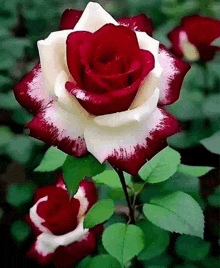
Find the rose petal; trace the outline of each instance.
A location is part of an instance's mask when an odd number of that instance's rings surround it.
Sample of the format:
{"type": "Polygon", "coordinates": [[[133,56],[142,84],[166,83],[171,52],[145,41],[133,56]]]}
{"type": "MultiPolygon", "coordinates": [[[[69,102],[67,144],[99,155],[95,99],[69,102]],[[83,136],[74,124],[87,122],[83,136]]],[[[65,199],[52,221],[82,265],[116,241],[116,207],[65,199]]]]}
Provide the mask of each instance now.
{"type": "Polygon", "coordinates": [[[37,213],[39,217],[43,218],[46,222],[42,222],[42,226],[44,226],[50,230],[53,234],[57,235],[61,235],[71,231],[75,229],[78,223],[77,215],[79,210],[80,204],[79,200],[72,198],[69,202],[69,196],[67,191],[63,188],[54,186],[44,187],[38,189],[38,196],[40,191],[44,193],[47,192],[47,200],[39,203],[37,207],[37,213]],[[68,215],[68,217],[65,216],[68,215]]]}
{"type": "Polygon", "coordinates": [[[220,36],[220,21],[213,19],[214,18],[205,17],[198,15],[192,15],[182,19],[181,24],[183,28],[186,32],[190,42],[196,45],[203,44],[209,45],[211,42],[220,36]]]}
{"type": "MultiPolygon", "coordinates": [[[[174,134],[179,130],[177,121],[171,116],[160,109],[156,108],[150,115],[143,112],[139,122],[133,120],[126,125],[115,127],[95,125],[85,129],[85,134],[84,134],[88,150],[101,162],[106,160],[111,164],[133,175],[136,175],[141,166],[158,152],[166,146],[166,138],[174,134]]],[[[145,109],[144,105],[141,109],[145,109]]]]}
{"type": "Polygon", "coordinates": [[[150,72],[147,77],[143,80],[140,87],[139,88],[134,100],[129,108],[132,109],[136,108],[136,107],[140,106],[148,100],[155,90],[159,85],[159,79],[162,72],[162,69],[160,65],[158,56],[159,50],[159,42],[156,40],[147,35],[146,33],[142,32],[136,32],[137,37],[140,49],[147,50],[151,52],[153,54],[155,62],[154,69],[150,71],[150,72]]]}
{"type": "Polygon", "coordinates": [[[35,245],[35,249],[38,253],[40,255],[46,255],[52,253],[54,253],[57,248],[62,245],[62,246],[66,246],[83,238],[84,238],[87,233],[88,233],[89,229],[83,229],[83,218],[82,218],[77,227],[77,228],[70,232],[65,234],[61,235],[58,236],[51,233],[43,233],[38,236],[35,245]]]}
{"type": "Polygon", "coordinates": [[[29,214],[26,214],[24,218],[28,225],[30,226],[32,231],[35,236],[37,236],[41,234],[43,232],[39,230],[39,229],[32,221],[29,214]]]}
{"type": "Polygon", "coordinates": [[[137,123],[141,122],[143,118],[146,118],[150,116],[155,109],[156,109],[159,97],[159,89],[157,88],[148,100],[143,105],[131,110],[128,110],[123,112],[106,115],[98,116],[94,118],[94,122],[101,126],[111,127],[113,128],[122,127],[122,126],[126,127],[126,125],[133,123],[137,123]]]}
{"type": "Polygon", "coordinates": [[[67,56],[67,62],[69,70],[73,78],[77,84],[77,85],[81,86],[83,85],[82,80],[82,72],[84,71],[84,67],[82,63],[81,64],[80,53],[80,45],[82,45],[85,40],[89,39],[90,41],[92,34],[88,32],[83,31],[81,32],[74,32],[68,35],[66,42],[67,56]]]}
{"type": "Polygon", "coordinates": [[[132,17],[121,18],[117,19],[117,22],[121,23],[120,24],[130,28],[132,30],[137,31],[141,31],[145,32],[149,35],[152,36],[153,29],[152,20],[146,16],[147,15],[143,13],[132,17]]]}
{"type": "Polygon", "coordinates": [[[159,60],[163,71],[161,76],[160,79],[160,87],[159,85],[160,93],[160,104],[163,105],[167,105],[172,103],[176,101],[179,97],[180,91],[184,77],[190,68],[189,64],[179,59],[170,53],[168,49],[167,50],[165,46],[161,45],[160,44],[159,56],[159,60]]]}
{"type": "Polygon", "coordinates": [[[118,23],[113,19],[111,15],[107,12],[97,3],[89,2],[86,7],[83,13],[78,22],[74,28],[74,31],[87,31],[92,32],[92,33],[96,31],[106,24],[109,23],[111,23],[115,25],[118,25],[118,23]]]}
{"type": "Polygon", "coordinates": [[[96,237],[94,233],[93,232],[89,232],[85,237],[85,238],[79,241],[73,243],[65,247],[61,246],[57,248],[54,254],[54,260],[56,267],[62,268],[73,267],[73,264],[90,254],[92,253],[96,246],[96,237]]]}
{"type": "Polygon", "coordinates": [[[45,250],[44,252],[39,252],[38,249],[38,245],[36,241],[34,244],[27,253],[27,255],[28,257],[33,259],[38,263],[41,265],[45,265],[49,263],[53,260],[53,253],[51,253],[45,250]]]}
{"type": "Polygon", "coordinates": [[[61,30],[69,29],[73,29],[76,24],[80,18],[83,12],[84,11],[81,11],[73,9],[66,9],[63,13],[61,17],[59,28],[61,30]]]}
{"type": "Polygon", "coordinates": [[[109,114],[112,113],[124,111],[128,109],[135,96],[141,81],[140,80],[142,79],[139,79],[130,86],[128,87],[109,92],[105,94],[98,94],[81,89],[76,87],[73,83],[67,82],[66,85],[66,89],[73,95],[74,95],[79,102],[90,114],[97,115],[109,114]]]}
{"type": "Polygon", "coordinates": [[[182,27],[178,26],[179,27],[175,27],[172,31],[168,33],[168,38],[171,42],[172,46],[170,50],[173,54],[180,58],[182,58],[184,55],[181,47],[180,40],[180,35],[181,31],[183,31],[182,27]]]}
{"type": "Polygon", "coordinates": [[[69,113],[61,108],[55,103],[53,103],[45,109],[41,111],[34,117],[32,121],[27,124],[27,127],[30,131],[30,135],[34,137],[43,141],[49,145],[57,146],[61,150],[71,155],[78,157],[83,155],[87,153],[85,142],[83,137],[84,127],[79,118],[75,115],[69,113]]]}
{"type": "Polygon", "coordinates": [[[94,183],[91,180],[85,179],[80,182],[78,191],[77,192],[74,196],[74,198],[79,200],[80,202],[80,208],[78,217],[80,217],[86,213],[90,209],[92,205],[96,203],[98,199],[98,192],[96,188],[94,183]]]}
{"type": "Polygon", "coordinates": [[[42,71],[44,82],[45,87],[53,96],[54,92],[54,83],[59,73],[63,70],[68,73],[68,69],[66,61],[66,42],[67,36],[73,31],[71,30],[62,30],[64,31],[59,31],[51,33],[45,40],[41,40],[37,42],[39,52],[42,71]]]}
{"type": "Polygon", "coordinates": [[[32,70],[17,84],[13,88],[15,96],[18,102],[25,108],[33,112],[37,112],[40,108],[45,106],[49,103],[50,99],[51,101],[49,93],[47,91],[44,86],[43,80],[40,63],[38,62],[32,70]]]}
{"type": "Polygon", "coordinates": [[[79,123],[74,123],[75,125],[80,124],[82,131],[81,129],[80,136],[83,132],[84,126],[90,123],[88,122],[93,118],[79,103],[74,96],[73,96],[67,91],[65,87],[66,81],[70,81],[71,80],[69,75],[63,71],[58,75],[58,76],[55,82],[54,89],[57,99],[57,105],[67,112],[72,114],[73,117],[77,117],[77,119],[74,119],[79,123]]]}
{"type": "Polygon", "coordinates": [[[47,233],[51,233],[51,231],[49,229],[42,225],[43,221],[44,222],[46,221],[37,214],[37,210],[38,204],[42,202],[47,201],[48,197],[49,196],[45,196],[41,198],[34,204],[34,205],[30,210],[30,219],[33,224],[34,224],[35,228],[36,228],[41,232],[47,233]]]}

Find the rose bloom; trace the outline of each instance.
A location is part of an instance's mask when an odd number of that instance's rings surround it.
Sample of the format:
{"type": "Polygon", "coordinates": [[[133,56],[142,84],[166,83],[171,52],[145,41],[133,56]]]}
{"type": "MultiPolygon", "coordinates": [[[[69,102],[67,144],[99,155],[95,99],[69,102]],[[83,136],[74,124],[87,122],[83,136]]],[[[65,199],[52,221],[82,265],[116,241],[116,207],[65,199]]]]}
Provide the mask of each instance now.
{"type": "Polygon", "coordinates": [[[114,20],[99,4],[90,2],[85,9],[83,13],[75,10],[66,10],[61,18],[60,31],[51,33],[47,39],[38,41],[40,61],[34,68],[14,89],[15,96],[21,105],[36,113],[35,117],[27,126],[32,136],[42,140],[48,144],[56,146],[61,150],[77,158],[90,152],[101,162],[107,161],[112,165],[131,174],[135,175],[143,164],[166,146],[166,138],[176,133],[179,129],[177,121],[163,109],[163,106],[175,102],[178,98],[183,78],[189,69],[189,65],[171,54],[167,49],[156,40],[149,36],[152,32],[152,22],[143,14],[128,18],[114,20]]]}
{"type": "Polygon", "coordinates": [[[220,37],[220,21],[211,18],[198,15],[191,15],[182,19],[180,26],[174,28],[168,35],[168,37],[172,44],[171,51],[173,53],[180,58],[184,57],[188,60],[193,61],[201,60],[204,61],[208,61],[212,59],[217,51],[219,51],[220,49],[219,45],[215,45],[215,41],[220,37]]]}
{"type": "Polygon", "coordinates": [[[78,192],[70,199],[63,180],[62,174],[60,172],[57,177],[57,184],[39,188],[36,190],[34,204],[26,218],[26,220],[31,226],[36,237],[36,241],[29,251],[28,256],[35,259],[39,264],[44,265],[52,261],[54,261],[56,267],[72,267],[73,264],[83,258],[92,253],[96,246],[96,240],[98,236],[103,230],[103,225],[101,224],[89,229],[83,229],[83,221],[86,214],[93,204],[97,202],[98,194],[95,185],[91,180],[85,179],[80,182],[78,192]]]}

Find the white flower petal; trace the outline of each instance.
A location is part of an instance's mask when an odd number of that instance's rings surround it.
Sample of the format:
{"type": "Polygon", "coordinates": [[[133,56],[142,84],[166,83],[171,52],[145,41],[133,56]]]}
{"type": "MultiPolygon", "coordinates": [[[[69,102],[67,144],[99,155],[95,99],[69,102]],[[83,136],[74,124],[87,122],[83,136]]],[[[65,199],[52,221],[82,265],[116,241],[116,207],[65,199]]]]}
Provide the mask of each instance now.
{"type": "Polygon", "coordinates": [[[60,246],[66,246],[72,243],[83,239],[84,235],[85,237],[89,230],[90,229],[84,229],[83,226],[83,222],[84,218],[83,217],[81,221],[78,225],[76,229],[66,234],[57,236],[52,234],[47,233],[43,233],[38,236],[35,249],[39,252],[38,253],[44,256],[49,254],[50,253],[54,253],[56,249],[60,246]]]}
{"type": "Polygon", "coordinates": [[[200,56],[199,57],[199,52],[195,45],[192,44],[188,39],[188,37],[185,31],[181,31],[179,35],[179,39],[180,45],[181,48],[185,58],[188,60],[192,61],[196,61],[199,60],[200,56]]]}
{"type": "Polygon", "coordinates": [[[79,117],[79,119],[82,124],[86,124],[90,122],[87,121],[93,119],[94,116],[91,116],[79,103],[76,98],[72,95],[66,90],[65,85],[66,82],[71,80],[72,79],[70,75],[64,71],[61,71],[57,78],[55,82],[54,89],[54,91],[58,99],[58,105],[63,109],[69,113],[70,113],[76,117],[79,117]]]}
{"type": "Polygon", "coordinates": [[[48,200],[48,196],[46,196],[38,200],[35,204],[30,210],[30,218],[33,223],[41,232],[50,233],[52,232],[49,229],[42,225],[43,221],[44,222],[46,221],[38,215],[36,211],[37,211],[37,207],[39,203],[43,202],[48,200]]]}
{"type": "Polygon", "coordinates": [[[66,58],[66,42],[67,36],[74,30],[62,30],[64,31],[59,31],[51,33],[45,40],[41,40],[37,42],[39,52],[42,71],[43,76],[44,80],[45,89],[49,91],[51,93],[49,94],[54,94],[54,84],[55,80],[60,72],[64,70],[68,73],[67,63],[66,58]]]}
{"type": "Polygon", "coordinates": [[[146,138],[150,137],[150,133],[160,127],[160,123],[164,117],[161,111],[157,108],[150,114],[144,112],[145,107],[143,106],[140,111],[141,115],[141,121],[132,120],[125,125],[119,125],[118,127],[114,127],[103,125],[93,125],[86,127],[84,135],[88,151],[91,153],[101,162],[105,161],[108,157],[113,155],[117,152],[119,158],[128,158],[135,154],[135,148],[137,145],[146,147],[146,138]],[[120,154],[122,148],[125,153],[126,150],[126,156],[120,154]]]}
{"type": "Polygon", "coordinates": [[[146,50],[150,51],[153,55],[155,60],[155,66],[154,68],[142,82],[136,95],[134,100],[129,108],[132,109],[137,107],[141,105],[147,101],[153,93],[158,86],[159,84],[159,79],[161,75],[162,71],[162,69],[160,65],[158,56],[159,50],[159,42],[148,35],[144,32],[136,32],[137,37],[139,45],[140,48],[146,50]]]}
{"type": "Polygon", "coordinates": [[[78,191],[77,192],[74,196],[74,198],[79,200],[80,202],[80,206],[78,214],[78,218],[80,219],[85,213],[88,207],[89,203],[86,197],[86,193],[83,187],[79,187],[78,191]]]}
{"type": "Polygon", "coordinates": [[[157,87],[154,92],[146,102],[140,106],[134,109],[122,112],[99,116],[95,117],[94,122],[96,122],[98,125],[110,127],[118,127],[123,126],[129,124],[133,122],[140,122],[144,119],[145,119],[152,114],[152,112],[156,109],[159,97],[159,90],[157,87]]]}
{"type": "Polygon", "coordinates": [[[113,19],[111,15],[102,8],[98,3],[90,2],[89,2],[84,11],[82,15],[74,28],[74,31],[88,31],[93,33],[99,29],[103,26],[108,23],[111,23],[115,25],[118,25],[118,23],[113,19]]]}

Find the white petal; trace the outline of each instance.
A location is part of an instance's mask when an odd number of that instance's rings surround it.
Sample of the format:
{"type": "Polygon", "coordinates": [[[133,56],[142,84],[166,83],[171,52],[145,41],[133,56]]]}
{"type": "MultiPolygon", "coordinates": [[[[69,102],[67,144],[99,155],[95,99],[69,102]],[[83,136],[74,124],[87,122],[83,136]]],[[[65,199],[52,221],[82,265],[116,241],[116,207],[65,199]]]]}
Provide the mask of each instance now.
{"type": "Polygon", "coordinates": [[[84,221],[83,217],[81,221],[79,224],[76,229],[66,234],[57,236],[52,234],[44,233],[40,234],[37,238],[36,247],[35,249],[42,255],[49,255],[47,254],[52,253],[60,246],[66,246],[72,243],[83,239],[87,234],[89,230],[90,229],[83,229],[83,219],[84,221]]]}
{"type": "Polygon", "coordinates": [[[34,224],[41,232],[50,233],[51,233],[49,229],[42,225],[43,221],[44,222],[46,221],[38,215],[36,211],[37,209],[38,204],[44,201],[47,201],[48,200],[48,196],[46,196],[38,200],[35,204],[30,210],[30,218],[31,220],[34,224]]]}
{"type": "Polygon", "coordinates": [[[78,22],[74,28],[74,31],[88,31],[93,33],[99,29],[103,26],[108,23],[111,23],[115,25],[118,25],[118,23],[113,19],[111,15],[102,8],[98,3],[90,2],[89,2],[84,11],[78,22]]]}
{"type": "Polygon", "coordinates": [[[129,124],[133,122],[140,122],[144,119],[145,119],[149,116],[150,116],[157,106],[158,101],[159,97],[159,90],[157,87],[154,92],[148,100],[143,104],[135,109],[129,110],[122,112],[99,116],[95,117],[94,122],[96,122],[98,125],[110,127],[118,127],[123,126],[129,124]]]}
{"type": "Polygon", "coordinates": [[[155,60],[155,66],[154,68],[148,75],[141,84],[136,95],[134,100],[129,108],[132,109],[137,107],[141,105],[147,101],[153,93],[158,86],[159,84],[159,79],[162,72],[162,69],[160,65],[158,56],[159,52],[159,42],[148,35],[144,32],[136,32],[137,37],[139,45],[140,48],[146,50],[150,51],[153,55],[155,60]]]}
{"type": "Polygon", "coordinates": [[[85,191],[83,187],[79,187],[78,191],[77,192],[74,196],[74,198],[79,200],[80,202],[80,206],[77,218],[80,219],[85,213],[88,207],[89,203],[86,197],[86,195],[85,191]]]}
{"type": "Polygon", "coordinates": [[[199,52],[195,46],[188,40],[188,37],[185,31],[181,31],[179,35],[180,46],[184,55],[184,57],[188,60],[192,61],[196,61],[199,60],[200,56],[199,57],[199,52]]]}
{"type": "Polygon", "coordinates": [[[68,73],[67,63],[66,58],[66,40],[68,35],[72,32],[74,31],[70,30],[62,30],[64,31],[59,31],[51,33],[45,40],[41,40],[37,42],[39,52],[41,65],[45,88],[52,94],[54,94],[54,84],[55,80],[60,72],[64,70],[68,73]]]}
{"type": "Polygon", "coordinates": [[[82,124],[87,124],[88,120],[92,120],[94,117],[89,114],[79,103],[76,98],[67,91],[65,87],[65,83],[72,80],[71,75],[70,75],[64,71],[61,71],[57,78],[55,82],[54,89],[54,91],[57,97],[58,102],[57,104],[63,109],[69,113],[70,113],[76,117],[78,117],[78,121],[79,119],[82,124]]]}
{"type": "Polygon", "coordinates": [[[141,111],[142,115],[140,121],[130,121],[129,124],[116,127],[111,127],[103,125],[93,125],[86,127],[84,135],[88,151],[90,152],[101,162],[105,161],[109,156],[115,155],[116,151],[120,158],[128,158],[130,156],[135,154],[135,148],[137,145],[142,146],[146,146],[146,138],[149,137],[151,132],[159,128],[160,128],[160,124],[164,118],[164,116],[161,111],[157,108],[150,114],[146,113],[146,119],[144,116],[144,111],[145,107],[143,106],[141,111]],[[121,148],[125,152],[126,150],[126,155],[121,155],[121,148]]]}

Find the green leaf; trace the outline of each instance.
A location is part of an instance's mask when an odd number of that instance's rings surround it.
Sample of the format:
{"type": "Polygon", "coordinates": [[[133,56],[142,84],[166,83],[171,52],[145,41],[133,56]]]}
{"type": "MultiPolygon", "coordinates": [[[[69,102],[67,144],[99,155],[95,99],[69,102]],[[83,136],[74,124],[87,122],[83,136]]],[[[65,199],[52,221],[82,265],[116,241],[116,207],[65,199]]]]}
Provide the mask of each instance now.
{"type": "Polygon", "coordinates": [[[107,254],[102,254],[104,255],[99,255],[93,258],[87,267],[88,268],[121,268],[121,266],[119,262],[114,258],[111,256],[107,254]]]}
{"type": "Polygon", "coordinates": [[[161,228],[171,232],[175,232],[183,234],[188,234],[196,236],[203,238],[204,226],[204,217],[201,209],[197,202],[189,195],[185,193],[181,192],[175,192],[173,193],[168,193],[162,194],[151,199],[150,204],[145,204],[143,208],[143,212],[149,221],[161,228]]]}
{"type": "Polygon", "coordinates": [[[214,193],[210,196],[208,197],[208,201],[210,205],[217,207],[220,207],[220,187],[217,187],[219,188],[215,189],[214,193]]]}
{"type": "Polygon", "coordinates": [[[15,207],[18,207],[26,203],[27,202],[31,201],[31,200],[33,197],[35,190],[36,187],[35,184],[31,183],[13,183],[8,186],[6,200],[9,204],[15,207]]]}
{"type": "Polygon", "coordinates": [[[159,255],[163,252],[165,251],[169,244],[169,233],[166,231],[154,225],[150,222],[146,220],[142,220],[136,223],[141,228],[145,235],[146,246],[145,247],[140,253],[138,256],[139,261],[140,260],[148,260],[154,257],[159,255]]]}
{"type": "Polygon", "coordinates": [[[5,126],[0,126],[0,146],[4,146],[8,144],[11,140],[13,136],[13,134],[10,129],[9,127],[5,126]]]}
{"type": "Polygon", "coordinates": [[[204,259],[207,255],[209,251],[210,247],[210,243],[202,240],[201,238],[189,236],[190,235],[182,235],[177,238],[176,244],[175,246],[177,254],[182,257],[188,260],[193,261],[199,261],[204,259]]]}
{"type": "MultiPolygon", "coordinates": [[[[111,170],[106,170],[100,174],[97,175],[93,177],[93,180],[98,184],[104,184],[110,187],[115,188],[122,188],[120,180],[116,172],[117,171],[111,170]]],[[[127,184],[131,184],[131,177],[128,173],[124,172],[125,179],[127,184]]]]}
{"type": "Polygon", "coordinates": [[[83,225],[84,225],[84,228],[91,228],[105,221],[111,217],[114,211],[114,204],[112,200],[110,199],[103,199],[94,204],[88,212],[85,217],[83,225]]]}
{"type": "Polygon", "coordinates": [[[13,222],[11,226],[11,231],[10,229],[11,234],[16,241],[20,243],[27,239],[31,232],[31,230],[29,226],[25,221],[21,220],[16,220],[18,221],[13,222]]]}
{"type": "Polygon", "coordinates": [[[199,192],[199,182],[198,178],[190,175],[187,175],[178,171],[167,181],[161,183],[160,188],[163,191],[182,191],[187,193],[191,195],[192,193],[197,195],[199,192]]]}
{"type": "Polygon", "coordinates": [[[169,147],[167,147],[159,153],[151,160],[146,164],[143,166],[139,172],[139,174],[141,178],[149,183],[156,183],[161,182],[166,180],[176,172],[177,168],[180,163],[180,154],[174,150],[169,147]]]}
{"type": "Polygon", "coordinates": [[[122,265],[131,259],[136,255],[143,249],[145,245],[144,240],[144,235],[142,230],[138,227],[134,225],[127,225],[122,223],[118,223],[110,226],[104,231],[102,238],[103,245],[110,255],[111,255],[117,259],[122,265]]]}
{"type": "Polygon", "coordinates": [[[199,142],[203,144],[205,148],[213,153],[218,154],[220,154],[220,131],[218,132],[217,132],[210,137],[202,140],[199,142]]]}
{"type": "Polygon", "coordinates": [[[213,167],[197,166],[191,166],[180,164],[178,167],[178,171],[183,173],[189,175],[197,177],[199,177],[206,174],[207,173],[211,170],[213,169],[213,167]]]}
{"type": "Polygon", "coordinates": [[[203,104],[203,110],[204,114],[210,117],[215,116],[220,116],[220,94],[211,94],[213,95],[209,95],[205,100],[203,104]]]}
{"type": "Polygon", "coordinates": [[[13,138],[7,146],[6,148],[6,152],[10,157],[10,158],[19,163],[23,164],[27,163],[30,159],[32,155],[32,153],[34,146],[35,140],[30,137],[23,135],[17,135],[13,137],[13,138]]]}
{"type": "Polygon", "coordinates": [[[76,268],[89,268],[89,264],[91,263],[92,257],[88,256],[87,257],[81,260],[76,266],[76,268]]]}
{"type": "Polygon", "coordinates": [[[63,166],[63,170],[64,180],[68,191],[70,196],[73,196],[76,192],[78,188],[80,181],[86,177],[92,177],[104,171],[105,167],[105,165],[104,164],[100,164],[96,158],[92,155],[90,154],[80,158],[76,158],[69,156],[68,155],[66,159],[63,166]]]}
{"type": "Polygon", "coordinates": [[[191,146],[195,143],[187,133],[188,132],[183,131],[181,132],[180,132],[172,136],[167,139],[169,145],[174,147],[177,148],[182,149],[187,148],[191,146]]]}
{"type": "Polygon", "coordinates": [[[34,171],[43,172],[53,171],[62,166],[66,160],[67,154],[59,150],[58,148],[54,147],[50,147],[46,152],[40,164],[34,171]]]}
{"type": "Polygon", "coordinates": [[[14,95],[12,91],[7,92],[9,93],[0,93],[0,108],[9,109],[9,110],[13,110],[20,107],[18,103],[15,99],[14,95]]]}

